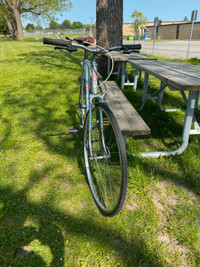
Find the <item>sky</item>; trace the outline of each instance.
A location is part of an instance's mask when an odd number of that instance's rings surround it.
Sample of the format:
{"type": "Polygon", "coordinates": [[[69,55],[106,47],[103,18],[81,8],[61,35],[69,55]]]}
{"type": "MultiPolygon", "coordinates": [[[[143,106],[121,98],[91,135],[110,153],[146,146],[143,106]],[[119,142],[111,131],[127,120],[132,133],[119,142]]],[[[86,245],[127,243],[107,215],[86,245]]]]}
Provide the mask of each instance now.
{"type": "MultiPolygon", "coordinates": [[[[189,20],[191,19],[191,14],[192,10],[198,10],[197,21],[200,21],[200,0],[164,0],[166,1],[158,0],[124,0],[123,22],[128,23],[132,22],[131,15],[134,10],[142,12],[146,16],[148,21],[154,21],[154,17],[158,17],[163,21],[182,21],[186,15],[189,20]]],[[[74,21],[79,21],[85,24],[91,24],[92,18],[94,18],[93,22],[95,22],[96,16],[96,0],[71,0],[74,7],[68,12],[63,14],[62,16],[58,15],[56,16],[58,23],[62,23],[67,18],[71,23],[74,21]]],[[[23,26],[26,26],[27,23],[34,23],[28,20],[23,20],[23,26]]],[[[49,24],[42,23],[42,26],[48,26],[49,24]]]]}

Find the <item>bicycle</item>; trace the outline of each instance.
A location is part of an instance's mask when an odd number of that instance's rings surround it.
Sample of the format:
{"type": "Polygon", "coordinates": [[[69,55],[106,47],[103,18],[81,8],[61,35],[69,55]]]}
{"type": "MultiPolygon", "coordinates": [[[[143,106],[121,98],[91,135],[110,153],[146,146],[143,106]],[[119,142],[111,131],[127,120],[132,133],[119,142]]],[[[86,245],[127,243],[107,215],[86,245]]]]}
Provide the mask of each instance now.
{"type": "Polygon", "coordinates": [[[83,38],[70,39],[66,37],[67,40],[58,40],[46,38],[43,38],[43,43],[56,46],[55,49],[65,49],[70,52],[75,52],[79,48],[84,50],[84,60],[82,63],[82,71],[78,107],[81,119],[80,124],[80,129],[72,129],[67,132],[72,133],[79,133],[82,129],[84,132],[84,136],[83,140],[84,146],[84,159],[88,183],[95,202],[101,213],[105,216],[114,216],[118,214],[124,204],[127,188],[127,163],[126,152],[123,138],[115,116],[107,105],[104,99],[105,93],[103,83],[103,81],[99,87],[99,76],[97,70],[96,55],[105,53],[107,51],[120,50],[127,51],[131,47],[121,46],[111,47],[106,50],[98,47],[92,46],[92,48],[88,47],[93,40],[89,37],[83,38]],[[88,57],[88,53],[92,53],[92,58],[90,63],[88,57]]]}

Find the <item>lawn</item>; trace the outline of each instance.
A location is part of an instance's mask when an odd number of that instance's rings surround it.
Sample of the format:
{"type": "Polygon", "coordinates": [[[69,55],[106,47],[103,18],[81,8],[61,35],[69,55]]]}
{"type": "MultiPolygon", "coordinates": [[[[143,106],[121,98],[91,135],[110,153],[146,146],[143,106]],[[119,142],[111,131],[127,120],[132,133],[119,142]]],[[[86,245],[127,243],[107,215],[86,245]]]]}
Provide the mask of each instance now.
{"type": "MultiPolygon", "coordinates": [[[[78,127],[78,119],[75,106],[77,104],[81,71],[80,61],[84,58],[81,51],[71,54],[64,51],[55,51],[52,46],[44,46],[41,41],[30,39],[23,41],[17,41],[1,38],[0,43],[0,232],[0,266],[71,266],[194,266],[200,266],[200,204],[199,200],[200,186],[200,136],[193,136],[184,155],[151,159],[128,156],[128,191],[125,205],[120,214],[112,218],[103,217],[95,206],[86,181],[83,159],[83,135],[67,135],[67,129],[78,127]]],[[[166,90],[163,103],[164,107],[178,108],[177,112],[167,113],[160,111],[154,101],[148,101],[144,110],[140,114],[152,130],[152,134],[147,138],[128,138],[127,151],[175,149],[180,143],[185,106],[179,93],[166,90]]],[[[136,109],[141,106],[142,80],[136,93],[132,93],[132,88],[127,88],[124,92],[136,109]]],[[[151,90],[159,87],[159,81],[151,77],[151,90]]],[[[200,122],[200,110],[195,113],[200,122]]],[[[132,74],[131,67],[128,74],[132,74]]],[[[199,64],[198,60],[192,63],[199,64]]]]}

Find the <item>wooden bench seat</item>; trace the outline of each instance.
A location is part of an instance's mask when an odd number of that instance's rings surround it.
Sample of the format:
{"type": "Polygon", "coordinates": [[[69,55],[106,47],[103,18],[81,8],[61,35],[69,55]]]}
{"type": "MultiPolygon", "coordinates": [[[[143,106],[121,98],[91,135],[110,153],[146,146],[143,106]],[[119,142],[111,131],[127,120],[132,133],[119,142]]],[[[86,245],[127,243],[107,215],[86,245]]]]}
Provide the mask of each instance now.
{"type": "Polygon", "coordinates": [[[106,91],[105,100],[109,107],[112,111],[115,116],[123,136],[129,135],[133,136],[140,135],[149,135],[150,133],[150,129],[135,109],[128,100],[120,89],[116,84],[114,81],[107,81],[102,86],[104,91],[106,91]]]}

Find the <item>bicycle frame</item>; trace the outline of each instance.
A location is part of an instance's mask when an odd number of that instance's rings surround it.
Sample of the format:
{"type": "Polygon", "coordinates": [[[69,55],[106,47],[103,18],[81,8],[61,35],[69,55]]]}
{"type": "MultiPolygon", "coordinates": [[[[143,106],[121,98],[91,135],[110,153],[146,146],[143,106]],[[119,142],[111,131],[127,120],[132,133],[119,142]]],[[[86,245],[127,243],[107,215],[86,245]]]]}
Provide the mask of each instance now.
{"type": "Polygon", "coordinates": [[[100,94],[98,94],[98,88],[97,69],[97,64],[94,57],[93,57],[92,61],[92,65],[90,62],[87,57],[87,52],[85,52],[85,58],[82,64],[82,68],[81,83],[80,87],[79,104],[79,109],[82,120],[82,127],[84,123],[84,115],[82,111],[84,108],[86,111],[86,115],[89,110],[90,104],[92,104],[93,99],[96,98],[102,99],[104,97],[100,94]],[[85,105],[83,105],[84,99],[85,96],[85,105]],[[83,83],[84,81],[84,85],[83,83]],[[91,90],[91,94],[90,92],[91,90]]]}
{"type": "MultiPolygon", "coordinates": [[[[92,110],[94,105],[93,100],[97,98],[99,102],[103,102],[103,95],[98,93],[98,87],[97,68],[97,64],[94,55],[92,59],[92,65],[88,59],[88,55],[86,50],[85,54],[85,58],[82,64],[82,72],[81,83],[79,101],[79,110],[81,117],[82,124],[81,127],[82,129],[84,126],[84,121],[85,119],[82,110],[85,109],[87,115],[88,111],[89,113],[89,126],[88,124],[89,132],[89,142],[90,152],[91,158],[95,158],[94,157],[91,144],[92,118],[92,110]],[[85,105],[83,105],[83,99],[85,97],[85,105]],[[84,81],[84,85],[82,84],[84,81]],[[85,92],[85,96],[84,95],[85,92]]],[[[103,157],[102,155],[101,158],[108,157],[109,155],[105,145],[104,134],[103,116],[102,111],[100,113],[100,120],[101,140],[104,152],[105,152],[103,157]]]]}

